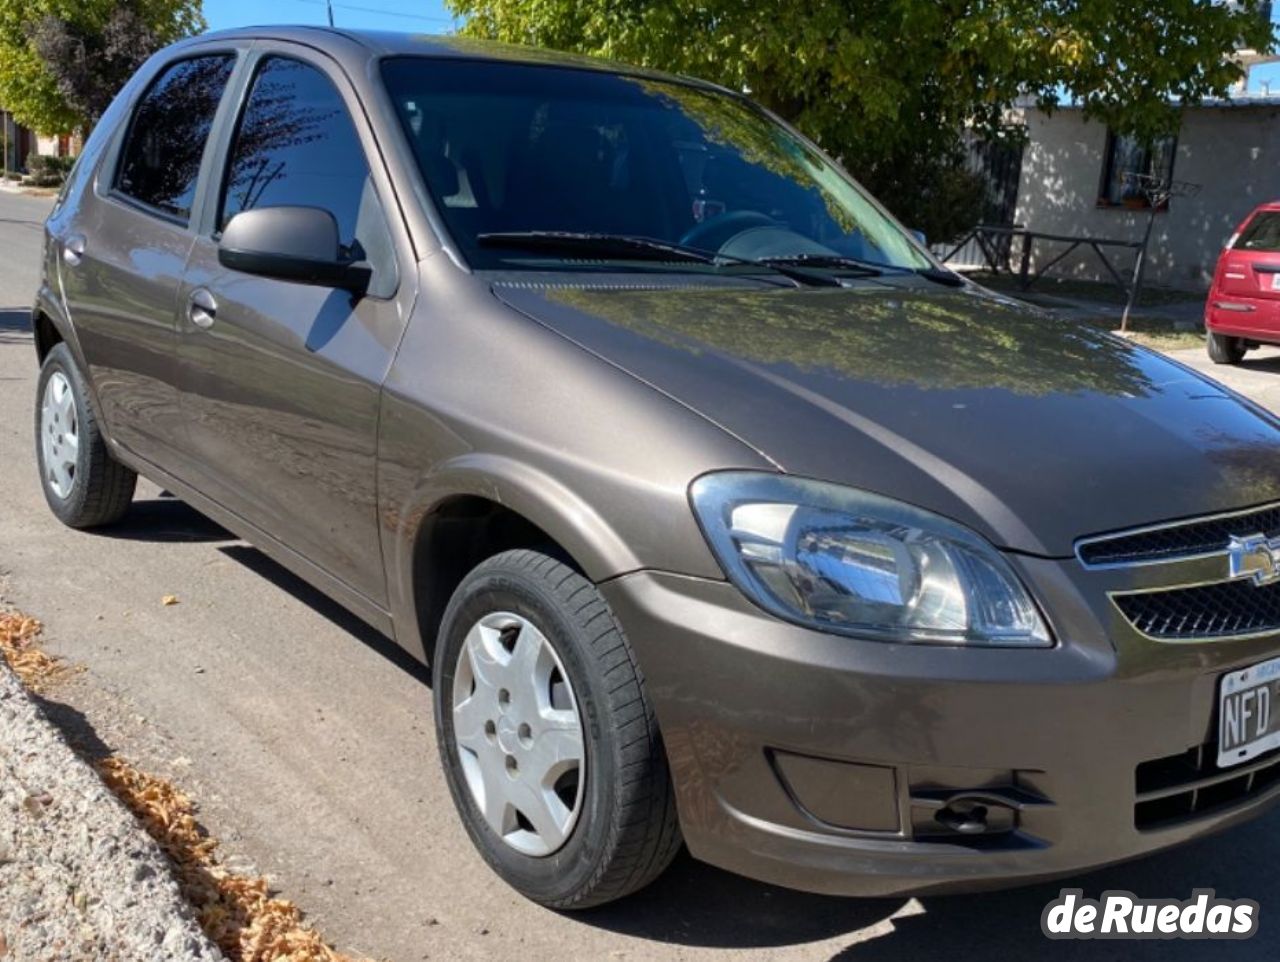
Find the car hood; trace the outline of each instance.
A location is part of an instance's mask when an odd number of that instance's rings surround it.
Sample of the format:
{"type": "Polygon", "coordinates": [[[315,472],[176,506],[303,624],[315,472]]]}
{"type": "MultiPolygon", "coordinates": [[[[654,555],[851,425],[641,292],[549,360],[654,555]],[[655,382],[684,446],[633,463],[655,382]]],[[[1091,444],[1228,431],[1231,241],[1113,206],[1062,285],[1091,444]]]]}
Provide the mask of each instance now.
{"type": "Polygon", "coordinates": [[[912,503],[970,525],[1004,548],[1048,556],[1067,556],[1080,536],[1253,505],[1280,498],[1280,423],[1263,409],[1175,362],[1083,322],[1066,320],[974,287],[954,291],[899,289],[869,283],[847,288],[768,289],[692,286],[675,289],[618,289],[526,284],[494,285],[499,299],[722,426],[789,473],[843,483],[912,503]]]}

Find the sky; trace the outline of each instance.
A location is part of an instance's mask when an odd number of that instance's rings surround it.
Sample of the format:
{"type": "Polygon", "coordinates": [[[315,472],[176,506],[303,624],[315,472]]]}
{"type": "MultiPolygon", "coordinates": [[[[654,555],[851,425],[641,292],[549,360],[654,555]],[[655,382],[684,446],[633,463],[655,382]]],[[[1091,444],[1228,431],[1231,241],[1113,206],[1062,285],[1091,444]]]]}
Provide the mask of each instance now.
{"type": "MultiPolygon", "coordinates": [[[[444,33],[453,31],[454,19],[440,0],[333,0],[334,23],[340,27],[391,30],[405,32],[444,33]]],[[[293,23],[298,24],[326,24],[326,0],[204,0],[203,11],[210,30],[253,25],[293,23]]]]}
{"type": "MultiPolygon", "coordinates": [[[[358,28],[430,33],[450,33],[456,23],[441,0],[334,0],[333,9],[335,25],[358,28]]],[[[204,15],[211,30],[242,26],[278,23],[321,24],[326,22],[326,0],[204,0],[204,15]]],[[[1272,93],[1280,97],[1280,63],[1256,67],[1250,74],[1250,90],[1257,91],[1268,81],[1272,93]]],[[[1280,20],[1280,7],[1272,16],[1280,20]]]]}

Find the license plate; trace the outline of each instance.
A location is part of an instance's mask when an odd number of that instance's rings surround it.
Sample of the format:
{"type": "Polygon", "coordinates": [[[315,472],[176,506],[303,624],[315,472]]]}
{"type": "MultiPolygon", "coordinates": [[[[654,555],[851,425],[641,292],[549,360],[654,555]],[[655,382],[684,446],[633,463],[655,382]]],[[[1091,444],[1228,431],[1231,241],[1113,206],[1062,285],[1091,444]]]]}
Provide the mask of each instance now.
{"type": "Polygon", "coordinates": [[[1225,675],[1220,682],[1219,712],[1218,767],[1224,768],[1242,763],[1274,748],[1280,747],[1280,657],[1225,675]]]}
{"type": "Polygon", "coordinates": [[[1270,288],[1274,291],[1280,291],[1280,273],[1272,273],[1270,276],[1270,288]]]}

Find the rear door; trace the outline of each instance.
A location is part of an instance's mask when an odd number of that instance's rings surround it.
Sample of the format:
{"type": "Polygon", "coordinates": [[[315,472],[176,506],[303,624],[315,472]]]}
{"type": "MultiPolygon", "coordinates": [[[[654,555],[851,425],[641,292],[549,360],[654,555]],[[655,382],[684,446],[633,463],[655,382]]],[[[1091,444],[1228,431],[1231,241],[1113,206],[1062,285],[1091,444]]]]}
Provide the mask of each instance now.
{"type": "Polygon", "coordinates": [[[176,305],[183,269],[194,238],[190,220],[200,188],[207,143],[236,62],[235,50],[191,54],[162,67],[143,91],[78,206],[52,225],[59,254],[58,266],[61,289],[91,375],[110,437],[135,453],[181,476],[188,473],[181,462],[182,432],[176,384],[176,305]]]}
{"type": "Polygon", "coordinates": [[[377,519],[375,464],[380,391],[414,300],[416,274],[407,235],[360,104],[342,73],[326,57],[302,47],[280,45],[251,55],[249,84],[237,119],[220,151],[221,191],[212,193],[206,223],[193,245],[180,297],[179,352],[182,362],[182,408],[191,450],[203,467],[203,491],[364,598],[384,606],[386,598],[377,519]],[[240,273],[219,264],[216,242],[222,227],[239,211],[276,206],[308,206],[332,212],[344,245],[374,268],[369,293],[359,298],[340,290],[240,273]]]}

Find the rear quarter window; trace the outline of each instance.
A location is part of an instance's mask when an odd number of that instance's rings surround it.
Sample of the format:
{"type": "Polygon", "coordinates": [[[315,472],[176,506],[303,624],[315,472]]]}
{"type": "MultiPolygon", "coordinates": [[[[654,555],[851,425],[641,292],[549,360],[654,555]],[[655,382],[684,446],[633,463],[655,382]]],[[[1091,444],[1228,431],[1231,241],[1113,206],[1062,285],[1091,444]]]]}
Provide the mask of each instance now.
{"type": "Polygon", "coordinates": [[[236,58],[231,53],[189,58],[171,64],[160,73],[140,99],[131,119],[117,167],[113,190],[122,195],[185,224],[189,219],[201,161],[212,123],[236,58]]]}
{"type": "Polygon", "coordinates": [[[1264,211],[1256,214],[1241,233],[1233,247],[1237,250],[1253,251],[1280,252],[1280,211],[1264,211]]]}

